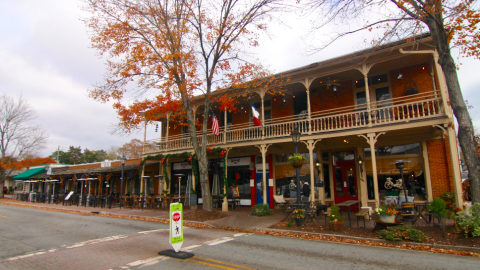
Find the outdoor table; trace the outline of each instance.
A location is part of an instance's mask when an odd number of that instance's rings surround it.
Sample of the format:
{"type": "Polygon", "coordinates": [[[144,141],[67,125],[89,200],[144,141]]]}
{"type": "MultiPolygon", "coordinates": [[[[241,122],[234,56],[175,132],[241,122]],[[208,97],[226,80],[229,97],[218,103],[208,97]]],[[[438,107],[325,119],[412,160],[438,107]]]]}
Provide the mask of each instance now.
{"type": "Polygon", "coordinates": [[[358,200],[349,200],[338,204],[336,205],[339,206],[341,208],[343,207],[347,207],[348,214],[348,218],[350,226],[351,227],[350,209],[350,206],[357,204],[358,206],[359,202],[358,200]]]}
{"type": "Polygon", "coordinates": [[[431,222],[431,215],[428,215],[428,220],[423,213],[425,210],[428,214],[428,206],[431,204],[428,202],[424,203],[415,203],[415,212],[416,210],[415,223],[418,218],[422,219],[428,224],[432,223],[431,222]]]}

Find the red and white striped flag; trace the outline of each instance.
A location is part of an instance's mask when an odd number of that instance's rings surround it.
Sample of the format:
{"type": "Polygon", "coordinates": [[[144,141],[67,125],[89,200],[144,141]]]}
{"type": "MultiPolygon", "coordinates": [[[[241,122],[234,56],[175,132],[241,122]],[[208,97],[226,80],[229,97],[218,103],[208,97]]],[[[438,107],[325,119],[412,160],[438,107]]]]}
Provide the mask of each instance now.
{"type": "Polygon", "coordinates": [[[219,126],[219,122],[216,116],[213,112],[212,110],[212,131],[215,135],[220,136],[219,126]]]}

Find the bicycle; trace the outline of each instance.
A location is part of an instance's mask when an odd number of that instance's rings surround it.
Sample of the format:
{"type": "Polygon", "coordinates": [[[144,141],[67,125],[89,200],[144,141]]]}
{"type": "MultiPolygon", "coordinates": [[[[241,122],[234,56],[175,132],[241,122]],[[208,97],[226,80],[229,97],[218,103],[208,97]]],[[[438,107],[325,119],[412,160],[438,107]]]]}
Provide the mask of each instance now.
{"type": "Polygon", "coordinates": [[[387,180],[384,185],[386,189],[390,189],[394,187],[401,189],[403,187],[403,183],[402,179],[397,179],[395,183],[394,184],[391,177],[386,177],[387,180]]]}

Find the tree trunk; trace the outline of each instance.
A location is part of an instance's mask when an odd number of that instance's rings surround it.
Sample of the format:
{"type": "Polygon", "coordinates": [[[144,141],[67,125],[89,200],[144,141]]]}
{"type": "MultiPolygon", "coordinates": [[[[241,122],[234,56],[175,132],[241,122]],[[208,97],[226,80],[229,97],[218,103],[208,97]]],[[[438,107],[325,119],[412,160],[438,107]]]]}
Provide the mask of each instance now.
{"type": "Polygon", "coordinates": [[[469,176],[472,202],[480,202],[480,188],[479,184],[480,170],[480,160],[476,148],[476,144],[474,140],[474,128],[461,91],[457,75],[455,63],[451,55],[447,36],[443,25],[439,25],[438,22],[444,22],[440,13],[435,21],[433,17],[427,17],[426,22],[430,31],[439,55],[439,63],[445,75],[448,91],[453,112],[458,122],[458,140],[465,158],[465,162],[469,171],[469,176]]]}
{"type": "MultiPolygon", "coordinates": [[[[196,131],[196,127],[194,119],[194,111],[192,108],[190,100],[184,96],[182,96],[185,105],[185,109],[187,117],[187,122],[190,128],[189,129],[190,136],[195,153],[197,156],[199,167],[199,179],[202,191],[203,210],[212,211],[213,209],[212,197],[211,197],[209,180],[208,167],[208,160],[206,148],[207,144],[207,129],[208,113],[208,109],[204,109],[204,115],[202,131],[202,141],[200,144],[197,138],[196,131]]],[[[205,103],[205,108],[208,108],[208,99],[205,103]]]]}

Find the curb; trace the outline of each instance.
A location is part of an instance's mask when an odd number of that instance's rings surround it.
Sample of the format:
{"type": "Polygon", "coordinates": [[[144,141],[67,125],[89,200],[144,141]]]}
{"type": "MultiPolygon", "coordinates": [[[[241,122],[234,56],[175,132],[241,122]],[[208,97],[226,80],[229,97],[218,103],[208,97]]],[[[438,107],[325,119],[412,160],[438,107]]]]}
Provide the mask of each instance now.
{"type": "Polygon", "coordinates": [[[300,234],[306,234],[323,236],[328,237],[332,237],[346,239],[359,240],[375,242],[388,244],[392,244],[398,246],[408,245],[411,246],[423,246],[432,248],[441,249],[461,251],[479,253],[480,255],[480,248],[462,246],[444,245],[432,243],[425,243],[405,242],[401,241],[397,242],[380,239],[358,237],[342,235],[330,234],[318,233],[299,231],[287,230],[264,228],[256,228],[256,230],[275,231],[280,232],[284,232],[300,234]]]}

